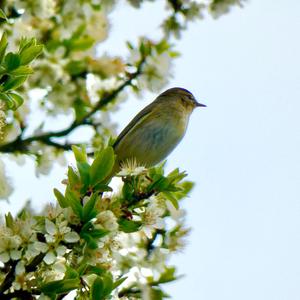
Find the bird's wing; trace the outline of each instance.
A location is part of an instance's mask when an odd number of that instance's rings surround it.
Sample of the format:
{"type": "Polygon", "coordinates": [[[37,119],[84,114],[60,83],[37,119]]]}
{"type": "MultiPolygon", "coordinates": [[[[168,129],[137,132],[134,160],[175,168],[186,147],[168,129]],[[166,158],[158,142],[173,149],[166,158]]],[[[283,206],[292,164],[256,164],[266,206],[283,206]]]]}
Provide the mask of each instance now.
{"type": "Polygon", "coordinates": [[[123,130],[119,135],[113,145],[114,148],[116,148],[120,142],[137,124],[148,115],[148,113],[152,111],[153,108],[152,103],[151,104],[147,106],[136,115],[131,121],[123,130]]]}

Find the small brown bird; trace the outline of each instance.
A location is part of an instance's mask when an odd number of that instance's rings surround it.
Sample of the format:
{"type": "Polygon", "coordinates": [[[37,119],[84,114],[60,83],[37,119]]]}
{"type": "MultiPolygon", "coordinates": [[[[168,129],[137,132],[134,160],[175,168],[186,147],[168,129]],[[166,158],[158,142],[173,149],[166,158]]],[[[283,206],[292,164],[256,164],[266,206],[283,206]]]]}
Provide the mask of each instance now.
{"type": "Polygon", "coordinates": [[[206,105],[198,103],[192,93],[183,88],[174,87],[162,93],[151,103],[138,113],[119,135],[116,140],[113,146],[116,154],[116,161],[114,169],[114,174],[119,171],[121,163],[130,160],[134,160],[138,165],[142,165],[146,167],[151,167],[164,160],[183,138],[185,134],[190,116],[193,110],[197,107],[205,107],[206,105]]]}

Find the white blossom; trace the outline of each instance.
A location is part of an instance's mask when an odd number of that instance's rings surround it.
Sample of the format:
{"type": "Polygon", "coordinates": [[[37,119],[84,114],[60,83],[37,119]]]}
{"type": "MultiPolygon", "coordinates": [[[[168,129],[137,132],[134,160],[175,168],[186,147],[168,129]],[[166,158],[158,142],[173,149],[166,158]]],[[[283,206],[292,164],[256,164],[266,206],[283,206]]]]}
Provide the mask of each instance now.
{"type": "Polygon", "coordinates": [[[171,217],[174,221],[178,222],[182,221],[183,217],[187,214],[186,213],[183,209],[176,209],[174,205],[170,202],[172,201],[167,200],[166,203],[166,205],[171,217]]]}
{"type": "Polygon", "coordinates": [[[54,163],[56,162],[60,163],[61,166],[65,165],[66,161],[64,153],[61,151],[58,152],[52,149],[54,148],[50,147],[43,147],[42,152],[41,150],[41,145],[39,144],[32,144],[30,150],[35,154],[37,150],[37,154],[39,155],[37,159],[37,163],[35,171],[36,176],[38,177],[41,175],[48,175],[54,163]]]}
{"type": "Polygon", "coordinates": [[[135,158],[130,158],[132,159],[128,159],[121,163],[121,170],[118,174],[118,176],[135,176],[145,173],[146,169],[145,166],[138,165],[138,164],[135,158]]]}
{"type": "Polygon", "coordinates": [[[15,290],[19,290],[25,287],[26,285],[26,281],[25,276],[26,278],[26,273],[25,266],[23,261],[19,261],[16,266],[15,271],[15,279],[12,285],[12,286],[15,290]]]}
{"type": "Polygon", "coordinates": [[[36,240],[29,244],[28,245],[24,255],[24,259],[25,257],[28,261],[35,257],[41,253],[45,253],[48,249],[48,248],[47,244],[36,240]]]}
{"type": "Polygon", "coordinates": [[[143,73],[138,77],[137,81],[139,86],[141,90],[145,89],[149,89],[150,91],[157,92],[161,90],[163,86],[167,84],[170,76],[171,62],[171,57],[166,51],[161,54],[157,54],[157,53],[147,57],[144,65],[142,69],[143,73]]]}
{"type": "Polygon", "coordinates": [[[48,59],[41,59],[39,60],[37,65],[36,65],[34,74],[30,76],[29,80],[30,84],[34,87],[38,86],[41,88],[47,88],[55,86],[58,82],[59,82],[65,85],[69,82],[70,78],[68,73],[65,72],[64,67],[64,61],[60,61],[59,63],[55,62],[51,57],[46,58],[48,59]]]}
{"type": "Polygon", "coordinates": [[[99,228],[97,227],[110,231],[116,231],[118,228],[117,218],[116,217],[112,211],[108,210],[100,212],[96,217],[95,226],[95,228],[99,228]]]}
{"type": "Polygon", "coordinates": [[[60,83],[55,84],[47,94],[47,98],[51,103],[52,104],[50,110],[56,113],[61,111],[64,112],[70,111],[71,108],[74,101],[74,94],[76,90],[76,86],[74,83],[70,82],[60,84],[60,83]]]}
{"type": "Polygon", "coordinates": [[[17,235],[15,235],[11,229],[1,225],[0,230],[0,261],[5,263],[6,262],[10,260],[8,259],[16,260],[20,258],[21,256],[21,252],[22,251],[18,250],[20,245],[21,245],[22,241],[21,237],[17,235]]]}
{"type": "Polygon", "coordinates": [[[90,58],[89,57],[87,61],[88,65],[88,70],[93,73],[100,75],[100,77],[104,77],[105,78],[119,75],[119,74],[124,72],[125,68],[125,64],[124,63],[120,57],[109,57],[110,56],[106,55],[103,56],[96,59],[90,58]]]}
{"type": "Polygon", "coordinates": [[[27,12],[29,16],[30,15],[33,15],[38,17],[42,19],[45,18],[50,18],[55,15],[56,0],[25,0],[27,1],[21,0],[14,0],[14,4],[17,9],[24,9],[26,14],[27,12]]]}
{"type": "Polygon", "coordinates": [[[45,228],[47,233],[45,235],[46,240],[51,243],[59,241],[64,241],[68,243],[74,243],[78,241],[79,241],[80,237],[79,236],[75,231],[71,231],[71,228],[67,226],[67,221],[62,221],[57,224],[56,224],[51,221],[47,219],[45,219],[45,228]]]}
{"type": "Polygon", "coordinates": [[[147,205],[145,211],[142,215],[142,221],[144,225],[143,227],[143,231],[149,239],[150,237],[151,239],[153,229],[163,229],[165,224],[163,219],[162,217],[165,211],[165,207],[161,205],[161,201],[157,198],[152,196],[149,200],[150,202],[148,206],[147,205]]]}
{"type": "Polygon", "coordinates": [[[95,11],[91,12],[87,11],[89,10],[88,8],[85,12],[87,20],[86,27],[87,34],[88,34],[94,38],[98,43],[103,41],[107,38],[108,30],[108,21],[106,17],[102,11],[95,11]]]}
{"type": "Polygon", "coordinates": [[[9,40],[13,41],[8,46],[10,51],[17,51],[17,50],[19,46],[19,41],[20,41],[22,37],[32,38],[33,37],[39,37],[39,33],[38,29],[35,29],[30,23],[30,19],[24,20],[23,18],[19,18],[14,21],[11,39],[9,40]]]}
{"type": "Polygon", "coordinates": [[[45,229],[47,233],[45,235],[46,242],[45,244],[47,247],[47,252],[43,260],[47,264],[53,264],[57,258],[64,256],[67,250],[66,246],[60,244],[61,240],[67,243],[74,243],[79,241],[80,237],[76,232],[72,231],[70,227],[67,226],[67,221],[60,222],[57,218],[58,223],[54,223],[48,219],[45,219],[45,229]]]}

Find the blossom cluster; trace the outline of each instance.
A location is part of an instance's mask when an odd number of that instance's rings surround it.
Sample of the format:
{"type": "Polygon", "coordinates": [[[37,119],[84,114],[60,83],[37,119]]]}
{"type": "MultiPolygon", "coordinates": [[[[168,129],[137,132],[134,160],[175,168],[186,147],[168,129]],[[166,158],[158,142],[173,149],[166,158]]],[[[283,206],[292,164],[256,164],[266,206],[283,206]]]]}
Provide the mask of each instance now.
{"type": "MultiPolygon", "coordinates": [[[[111,11],[116,8],[118,1],[95,0],[69,1],[47,0],[40,1],[34,0],[5,0],[1,5],[2,12],[0,18],[4,18],[0,25],[0,33],[9,40],[7,51],[18,53],[25,36],[29,42],[35,38],[34,51],[41,50],[41,44],[44,45],[42,54],[34,57],[32,68],[21,65],[19,69],[12,69],[22,77],[17,80],[17,93],[9,91],[9,100],[17,110],[11,114],[0,100],[0,152],[29,154],[36,159],[36,175],[48,175],[56,161],[66,164],[65,152],[70,150],[72,142],[67,140],[69,134],[81,126],[89,127],[91,134],[89,140],[81,140],[92,152],[106,144],[110,136],[115,136],[116,123],[112,121],[112,115],[129,96],[130,91],[140,96],[146,90],[158,93],[168,84],[174,72],[173,61],[179,55],[171,41],[172,36],[178,37],[190,22],[202,17],[206,9],[215,17],[227,12],[232,5],[241,5],[243,0],[178,1],[166,0],[166,18],[162,22],[161,38],[157,40],[150,40],[145,37],[127,42],[128,52],[122,57],[99,52],[97,46],[109,37],[111,24],[109,20],[111,11]],[[72,122],[55,131],[47,129],[52,127],[53,120],[64,117],[72,122]],[[25,70],[27,77],[22,76],[25,70]]],[[[142,9],[145,0],[127,1],[132,6],[142,9]]],[[[5,198],[9,194],[0,192],[0,198],[5,198]]]]}
{"type": "MultiPolygon", "coordinates": [[[[104,145],[110,135],[114,135],[116,125],[111,119],[111,115],[118,107],[119,103],[126,100],[128,96],[124,87],[132,87],[134,91],[140,93],[145,90],[158,91],[167,83],[170,77],[171,65],[175,52],[166,40],[152,41],[142,38],[135,42],[130,43],[127,56],[121,57],[97,52],[96,47],[108,37],[110,25],[108,20],[113,1],[67,1],[45,0],[13,1],[7,0],[2,8],[6,14],[8,21],[0,24],[0,33],[6,32],[9,39],[9,51],[17,51],[23,36],[29,38],[34,37],[44,44],[43,54],[34,61],[34,72],[21,87],[22,96],[25,100],[24,108],[19,110],[13,117],[8,119],[0,145],[0,152],[20,152],[33,155],[36,159],[37,167],[37,174],[45,175],[49,173],[54,162],[64,155],[64,151],[70,149],[63,143],[55,143],[50,136],[48,139],[40,139],[35,137],[46,133],[53,119],[61,115],[73,118],[73,122],[91,127],[92,136],[88,142],[89,146],[96,149],[104,145]],[[22,141],[16,142],[20,137],[20,128],[24,138],[29,136],[31,142],[23,146],[22,141]],[[101,108],[99,104],[108,94],[112,94],[111,100],[101,108]],[[37,113],[45,116],[39,123],[35,124],[31,121],[36,119],[37,113]],[[33,103],[33,93],[36,99],[33,103]]],[[[1,110],[0,128],[4,127],[4,115],[1,110]]]]}
{"type": "MultiPolygon", "coordinates": [[[[192,183],[183,180],[186,174],[175,170],[168,175],[164,174],[163,165],[148,169],[133,162],[125,162],[119,174],[115,174],[121,185],[112,189],[108,181],[114,164],[113,148],[104,146],[110,143],[116,127],[111,116],[132,93],[140,97],[146,91],[158,93],[167,85],[172,77],[174,60],[179,54],[176,50],[173,37],[179,38],[190,22],[203,17],[207,10],[214,18],[228,12],[232,6],[241,5],[245,0],[165,0],[166,15],[160,26],[161,36],[156,41],[145,37],[139,37],[127,42],[127,54],[123,56],[100,52],[98,45],[104,42],[110,34],[110,14],[120,0],[3,0],[0,5],[0,153],[8,153],[17,160],[26,157],[34,158],[36,162],[36,175],[48,175],[54,163],[67,164],[66,151],[74,150],[77,167],[68,167],[65,192],[54,190],[57,201],[57,205],[47,206],[39,216],[26,207],[15,217],[8,213],[0,224],[0,299],[61,299],[70,293],[77,299],[119,299],[126,300],[143,299],[156,300],[168,297],[162,288],[163,284],[177,279],[176,269],[168,264],[171,254],[182,249],[189,231],[184,224],[184,213],[180,208],[180,201],[191,191],[192,183]],[[80,128],[88,128],[91,132],[89,140],[81,140],[82,136],[75,132],[80,128]],[[53,125],[59,118],[66,119],[64,127],[54,129],[53,125]],[[75,141],[85,145],[89,155],[83,149],[74,147],[75,141]],[[94,160],[89,159],[94,152],[94,160]]],[[[12,181],[6,174],[5,156],[0,158],[0,199],[8,199],[13,190],[12,181]]],[[[144,3],[154,0],[127,0],[133,7],[142,9],[144,3]]]]}
{"type": "Polygon", "coordinates": [[[107,175],[111,172],[114,162],[113,148],[109,147],[97,154],[91,164],[84,151],[73,147],[77,163],[77,169],[69,167],[65,193],[54,190],[58,201],[57,205],[47,206],[41,215],[36,216],[26,208],[14,219],[11,214],[5,215],[5,222],[0,225],[0,296],[6,299],[10,297],[32,295],[33,299],[54,299],[58,296],[62,297],[73,291],[76,299],[135,299],[159,299],[156,295],[163,295],[162,284],[177,279],[174,267],[168,266],[167,261],[172,253],[182,249],[184,245],[184,239],[188,232],[183,223],[185,214],[178,208],[178,202],[188,193],[192,186],[190,182],[182,181],[186,174],[175,170],[165,177],[162,166],[147,169],[132,162],[125,164],[117,175],[123,182],[123,189],[114,191],[106,184],[107,175]],[[99,284],[103,286],[99,291],[99,284]]]}

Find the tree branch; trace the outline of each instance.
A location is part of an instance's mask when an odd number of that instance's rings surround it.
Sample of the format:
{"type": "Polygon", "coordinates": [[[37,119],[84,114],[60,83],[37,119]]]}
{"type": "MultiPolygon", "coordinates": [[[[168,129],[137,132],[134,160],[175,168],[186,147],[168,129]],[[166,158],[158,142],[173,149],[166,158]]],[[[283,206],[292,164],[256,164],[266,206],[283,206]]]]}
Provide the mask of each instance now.
{"type": "MultiPolygon", "coordinates": [[[[22,295],[21,299],[35,299],[33,298],[28,298],[31,294],[26,291],[16,291],[15,293],[9,294],[4,294],[4,292],[8,290],[11,286],[13,282],[15,279],[15,271],[18,261],[12,261],[10,265],[10,269],[6,275],[6,276],[0,287],[0,299],[11,299],[17,296],[12,297],[12,294],[19,293],[26,293],[22,295]],[[25,298],[26,295],[27,298],[25,298]]],[[[47,253],[41,253],[35,257],[25,268],[26,272],[34,272],[43,260],[46,254],[47,253]]],[[[43,236],[38,236],[38,240],[44,242],[45,240],[43,236]]]]}
{"type": "Polygon", "coordinates": [[[28,137],[23,139],[22,135],[18,136],[15,140],[6,144],[0,145],[0,152],[9,153],[17,151],[23,152],[27,150],[29,144],[35,141],[38,141],[51,146],[65,150],[71,150],[71,144],[60,144],[53,141],[50,139],[57,137],[64,137],[71,133],[75,129],[83,125],[90,125],[89,118],[91,117],[99,110],[100,110],[108,104],[122,91],[128,86],[132,85],[132,81],[138,77],[141,73],[143,64],[144,64],[146,58],[144,56],[138,64],[136,72],[132,73],[129,78],[125,81],[116,89],[109,94],[105,96],[84,116],[78,120],[74,120],[67,128],[60,130],[56,131],[52,131],[46,132],[41,134],[28,137]]]}

